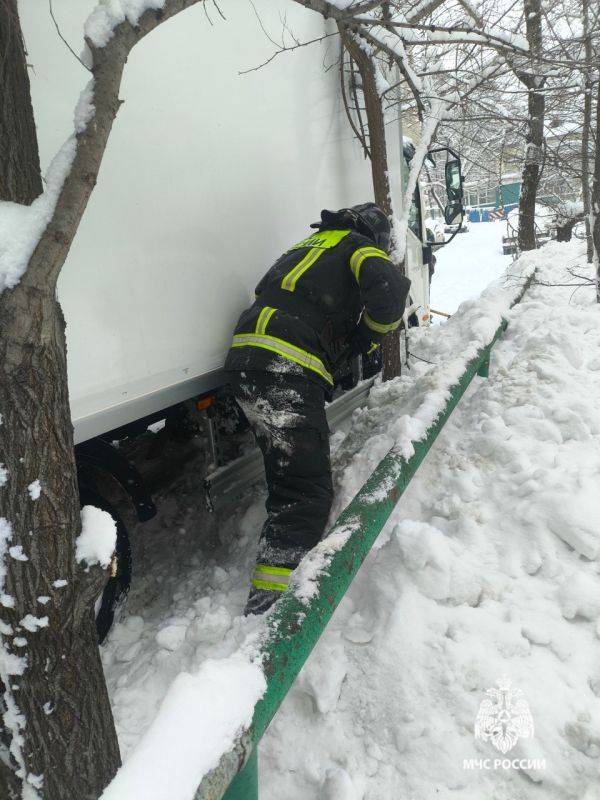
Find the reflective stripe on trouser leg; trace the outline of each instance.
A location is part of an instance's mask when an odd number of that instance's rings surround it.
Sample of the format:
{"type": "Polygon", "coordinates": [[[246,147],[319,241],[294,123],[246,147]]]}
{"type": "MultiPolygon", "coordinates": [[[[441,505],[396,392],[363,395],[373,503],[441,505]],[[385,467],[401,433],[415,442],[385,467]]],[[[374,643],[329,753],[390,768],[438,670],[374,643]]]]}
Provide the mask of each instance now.
{"type": "Polygon", "coordinates": [[[284,591],[288,588],[290,577],[293,570],[288,568],[260,564],[256,565],[252,585],[256,588],[269,589],[279,591],[284,591]]]}

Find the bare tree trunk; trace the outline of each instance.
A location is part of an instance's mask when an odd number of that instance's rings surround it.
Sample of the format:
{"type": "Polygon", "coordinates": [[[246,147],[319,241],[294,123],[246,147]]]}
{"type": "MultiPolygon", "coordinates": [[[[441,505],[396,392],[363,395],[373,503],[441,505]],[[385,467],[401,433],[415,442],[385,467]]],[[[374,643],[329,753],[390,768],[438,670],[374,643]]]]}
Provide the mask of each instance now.
{"type": "MultiPolygon", "coordinates": [[[[392,212],[388,174],[387,149],[383,109],[377,86],[376,73],[373,60],[360,45],[349,31],[342,26],[339,26],[341,36],[347,49],[358,68],[362,83],[362,89],[368,126],[369,151],[375,202],[389,217],[392,212]]],[[[383,380],[389,380],[401,374],[401,359],[399,332],[395,331],[385,336],[382,345],[383,369],[383,380]]],[[[396,267],[403,272],[403,264],[396,267]]]]}
{"type": "Polygon", "coordinates": [[[0,0],[0,200],[10,200],[17,203],[30,204],[42,191],[42,187],[36,130],[31,103],[29,78],[27,69],[25,48],[17,8],[17,0],[0,0]]]}
{"type": "Polygon", "coordinates": [[[596,103],[596,116],[595,149],[593,181],[591,203],[591,219],[593,222],[592,232],[593,252],[593,262],[596,269],[597,287],[596,292],[597,300],[600,304],[600,75],[598,75],[596,103]]]}
{"type": "Polygon", "coordinates": [[[592,95],[593,91],[592,70],[592,44],[589,29],[589,5],[588,0],[582,0],[582,11],[585,57],[584,98],[582,138],[581,147],[582,185],[583,206],[587,248],[587,259],[590,264],[593,258],[593,248],[590,197],[590,136],[592,125],[592,95]]]}
{"type": "Polygon", "coordinates": [[[526,23],[526,34],[532,56],[531,72],[518,74],[520,79],[528,89],[528,127],[526,135],[526,150],[519,204],[519,221],[518,244],[520,250],[530,250],[536,248],[535,223],[535,210],[539,181],[541,173],[544,132],[545,99],[543,94],[535,91],[540,86],[539,79],[535,74],[535,65],[534,58],[542,52],[542,33],[541,0],[524,0],[524,12],[526,23]]]}
{"type": "Polygon", "coordinates": [[[587,260],[591,263],[593,255],[593,250],[592,233],[590,221],[590,165],[589,161],[590,133],[592,122],[592,86],[591,82],[586,76],[584,101],[583,124],[581,150],[582,174],[581,178],[585,229],[586,233],[587,253],[587,260]]]}
{"type": "Polygon", "coordinates": [[[579,215],[568,220],[557,226],[557,241],[562,242],[566,242],[571,241],[574,226],[583,219],[582,215],[579,215]]]}

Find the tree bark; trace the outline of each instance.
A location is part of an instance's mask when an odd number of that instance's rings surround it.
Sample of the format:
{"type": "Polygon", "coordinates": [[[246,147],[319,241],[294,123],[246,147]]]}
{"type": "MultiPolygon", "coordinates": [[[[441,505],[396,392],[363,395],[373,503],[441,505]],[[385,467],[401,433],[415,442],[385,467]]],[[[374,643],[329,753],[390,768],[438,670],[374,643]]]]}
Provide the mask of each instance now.
{"type": "MultiPolygon", "coordinates": [[[[86,127],[76,134],[74,160],[61,189],[51,221],[37,244],[19,285],[0,294],[0,595],[0,709],[5,724],[0,736],[0,795],[1,799],[96,800],[119,766],[119,750],[96,640],[93,606],[107,576],[98,567],[85,572],[75,561],[75,543],[81,527],[67,380],[64,322],[55,295],[56,283],[96,181],[106,144],[120,104],[118,95],[124,65],[133,46],[159,24],[200,0],[166,0],[163,9],[146,11],[134,28],[128,21],[118,25],[106,47],[96,48],[88,41],[93,65],[92,116],[86,127]],[[38,479],[41,487],[39,497],[29,489],[38,479]]],[[[9,84],[14,94],[6,108],[21,108],[15,124],[26,125],[33,119],[29,94],[19,94],[23,85],[9,84]]],[[[15,180],[33,167],[26,153],[19,151],[26,164],[14,167],[15,180]]],[[[24,49],[11,49],[11,57],[24,59],[24,49]]],[[[19,136],[19,128],[3,122],[4,129],[19,136]]],[[[16,153],[14,142],[6,148],[16,153]]]]}
{"type": "Polygon", "coordinates": [[[7,472],[6,483],[0,491],[0,516],[9,522],[11,530],[4,561],[6,570],[1,611],[5,668],[2,675],[3,711],[17,707],[24,724],[4,724],[4,744],[11,749],[10,767],[0,760],[0,783],[8,787],[7,797],[22,798],[22,787],[30,782],[46,800],[96,800],[120,764],[118,745],[97,645],[93,605],[107,577],[99,568],[84,572],[75,562],[75,540],[81,527],[67,384],[64,321],[52,288],[44,290],[22,284],[0,296],[0,406],[2,413],[0,460],[7,472]],[[37,479],[42,487],[39,499],[34,500],[27,489],[37,479]],[[9,659],[19,659],[12,670],[9,659]],[[41,786],[35,776],[44,776],[41,786]]]}
{"type": "Polygon", "coordinates": [[[593,252],[593,262],[595,266],[597,283],[596,288],[596,301],[600,303],[600,76],[599,74],[597,85],[596,110],[595,151],[593,181],[591,203],[592,236],[593,252]]]}
{"type": "Polygon", "coordinates": [[[566,242],[571,241],[573,229],[577,223],[582,221],[584,215],[580,215],[568,220],[557,226],[557,241],[562,242],[566,242]]]}
{"type": "MultiPolygon", "coordinates": [[[[375,66],[372,59],[360,45],[350,31],[343,26],[339,25],[340,34],[347,49],[358,68],[361,78],[368,128],[369,150],[375,203],[391,218],[392,212],[388,174],[387,149],[384,114],[377,86],[375,66]]],[[[399,333],[395,331],[386,335],[382,343],[383,380],[389,380],[401,374],[401,354],[399,333]]],[[[400,271],[404,271],[403,265],[395,265],[400,271]]]]}
{"type": "MultiPolygon", "coordinates": [[[[120,760],[117,739],[97,645],[93,605],[107,577],[100,570],[82,571],[75,563],[75,539],[81,528],[67,383],[64,323],[53,285],[35,286],[26,277],[18,287],[0,294],[0,462],[2,469],[0,496],[0,547],[6,575],[0,581],[0,707],[4,723],[0,740],[7,757],[0,759],[0,795],[4,798],[23,798],[25,785],[35,796],[58,800],[96,799],[117,770],[120,760]],[[42,490],[37,500],[27,488],[38,479],[42,490]]],[[[1,0],[0,9],[2,112],[0,119],[0,199],[29,204],[42,190],[38,150],[22,35],[15,0],[1,0]]]]}
{"type": "Polygon", "coordinates": [[[526,150],[519,204],[519,222],[518,243],[519,249],[523,251],[535,249],[536,245],[535,220],[535,209],[539,182],[541,173],[544,136],[545,99],[543,94],[535,91],[540,86],[539,79],[535,73],[535,57],[542,53],[542,33],[541,0],[524,0],[524,12],[526,23],[526,34],[532,58],[530,72],[519,74],[520,79],[528,89],[528,126],[526,136],[526,150]]]}
{"type": "Polygon", "coordinates": [[[581,148],[581,159],[582,175],[581,179],[585,229],[586,231],[587,259],[590,264],[593,259],[593,247],[591,213],[590,172],[590,136],[592,128],[592,96],[593,92],[592,69],[592,45],[589,28],[589,5],[588,0],[582,0],[582,13],[585,61],[584,66],[584,97],[583,120],[581,148]]]}
{"type": "Polygon", "coordinates": [[[31,103],[29,78],[27,70],[26,53],[17,8],[17,0],[0,0],[0,200],[8,200],[23,204],[30,204],[42,191],[38,146],[33,111],[31,103]]]}

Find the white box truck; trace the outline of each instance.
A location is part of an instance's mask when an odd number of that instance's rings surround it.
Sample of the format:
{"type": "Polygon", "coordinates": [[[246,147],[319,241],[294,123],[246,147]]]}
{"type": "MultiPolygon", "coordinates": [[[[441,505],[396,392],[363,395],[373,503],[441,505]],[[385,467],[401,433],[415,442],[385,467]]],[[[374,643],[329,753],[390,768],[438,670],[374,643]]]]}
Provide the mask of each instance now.
{"type": "MultiPolygon", "coordinates": [[[[266,61],[275,51],[265,32],[280,40],[283,22],[303,42],[330,32],[321,17],[288,0],[257,0],[252,3],[220,2],[225,18],[199,4],[162,25],[135,48],[126,66],[121,92],[123,102],[113,128],[97,182],[59,281],[59,295],[67,322],[69,388],[77,451],[84,485],[88,467],[111,470],[128,489],[142,518],[154,510],[137,472],[110,443],[135,422],[138,430],[185,402],[213,393],[221,387],[221,369],[239,313],[248,305],[259,278],[289,244],[302,238],[323,207],[334,209],[372,200],[371,171],[345,117],[339,90],[339,45],[336,37],[280,55],[262,68],[239,74],[266,61]]],[[[72,131],[72,109],[90,76],[59,37],[47,7],[37,0],[19,0],[31,72],[32,95],[43,167],[72,131]]],[[[429,268],[422,255],[426,240],[419,200],[408,235],[407,273],[412,282],[412,301],[418,322],[429,320],[429,268]]],[[[96,0],[53,0],[54,13],[61,32],[76,53],[82,49],[82,27],[96,0]]],[[[403,151],[401,128],[388,128],[391,186],[397,201],[401,193],[403,151]]],[[[103,502],[93,486],[82,486],[84,500],[103,502]]],[[[360,400],[360,391],[343,402],[346,411],[360,400]]]]}

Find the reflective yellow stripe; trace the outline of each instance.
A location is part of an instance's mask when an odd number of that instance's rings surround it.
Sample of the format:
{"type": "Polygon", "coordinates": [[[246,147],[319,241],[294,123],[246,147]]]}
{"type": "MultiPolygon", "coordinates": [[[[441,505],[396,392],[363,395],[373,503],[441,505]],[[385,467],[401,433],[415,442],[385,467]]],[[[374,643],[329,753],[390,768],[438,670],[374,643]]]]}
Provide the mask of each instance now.
{"type": "Polygon", "coordinates": [[[293,570],[289,568],[271,566],[258,564],[255,568],[255,571],[252,583],[254,587],[271,589],[283,591],[288,587],[291,574],[293,570]]]}
{"type": "Polygon", "coordinates": [[[323,363],[319,358],[304,350],[276,337],[265,335],[261,335],[249,333],[245,334],[238,334],[233,337],[232,347],[254,346],[268,350],[296,363],[303,367],[311,370],[323,377],[332,386],[334,382],[332,376],[326,369],[323,363]]]}
{"type": "Polygon", "coordinates": [[[264,307],[261,311],[258,317],[255,329],[255,333],[260,334],[265,334],[267,326],[272,316],[277,309],[270,307],[264,307]]]}
{"type": "Polygon", "coordinates": [[[298,249],[306,247],[328,249],[337,245],[345,237],[350,233],[350,230],[327,230],[316,233],[292,246],[291,250],[298,249]]]}
{"type": "Polygon", "coordinates": [[[298,280],[318,259],[322,254],[324,252],[322,248],[313,248],[308,253],[283,279],[281,283],[281,288],[288,291],[294,291],[298,280]]]}
{"type": "Polygon", "coordinates": [[[264,565],[256,565],[255,570],[256,573],[270,573],[276,575],[284,575],[289,576],[293,571],[291,568],[279,567],[264,565]]]}
{"type": "Polygon", "coordinates": [[[399,326],[402,320],[401,318],[389,324],[384,324],[374,321],[365,310],[363,313],[363,320],[370,329],[379,333],[384,334],[394,330],[399,326]]]}
{"type": "Polygon", "coordinates": [[[390,257],[381,249],[374,247],[364,247],[356,250],[353,254],[350,260],[350,267],[358,284],[360,275],[360,268],[365,260],[370,257],[375,257],[391,261],[390,257]]]}
{"type": "Polygon", "coordinates": [[[334,230],[330,231],[322,231],[311,236],[299,242],[290,249],[293,250],[307,247],[311,248],[301,261],[286,274],[282,280],[281,284],[281,288],[288,291],[294,291],[298,280],[319,258],[323,254],[324,250],[329,249],[335,246],[346,236],[351,232],[348,230],[334,230]]]}
{"type": "Polygon", "coordinates": [[[279,591],[284,591],[288,588],[287,584],[283,583],[278,583],[255,579],[252,582],[253,587],[257,588],[274,590],[279,591]]]}

